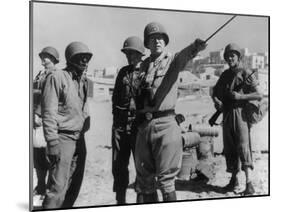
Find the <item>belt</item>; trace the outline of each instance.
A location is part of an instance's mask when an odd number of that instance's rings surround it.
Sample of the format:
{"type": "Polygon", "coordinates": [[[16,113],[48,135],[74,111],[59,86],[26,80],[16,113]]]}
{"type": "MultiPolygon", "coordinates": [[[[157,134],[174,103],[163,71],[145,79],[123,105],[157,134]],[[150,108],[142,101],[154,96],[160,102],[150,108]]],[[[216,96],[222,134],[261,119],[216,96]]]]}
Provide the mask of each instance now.
{"type": "Polygon", "coordinates": [[[64,130],[58,130],[58,133],[66,134],[70,135],[79,136],[80,134],[80,132],[78,131],[64,130]]]}
{"type": "Polygon", "coordinates": [[[161,111],[152,112],[148,112],[140,115],[143,117],[143,118],[149,121],[153,119],[164,117],[168,116],[175,115],[175,110],[173,109],[169,110],[161,111]]]}

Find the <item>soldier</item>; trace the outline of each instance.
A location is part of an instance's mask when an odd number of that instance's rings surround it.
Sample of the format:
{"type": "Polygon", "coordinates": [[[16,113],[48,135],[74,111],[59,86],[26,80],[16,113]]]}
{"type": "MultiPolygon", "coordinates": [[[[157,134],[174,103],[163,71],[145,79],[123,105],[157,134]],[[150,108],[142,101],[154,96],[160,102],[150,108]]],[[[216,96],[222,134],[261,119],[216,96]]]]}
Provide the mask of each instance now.
{"type": "Polygon", "coordinates": [[[89,129],[90,120],[87,110],[87,96],[88,82],[84,73],[87,69],[88,63],[92,57],[92,53],[86,45],[80,42],[72,42],[66,47],[65,54],[67,65],[65,69],[53,72],[47,76],[42,95],[42,110],[44,134],[47,144],[47,155],[50,162],[49,177],[47,186],[47,190],[43,204],[43,209],[60,208],[67,208],[72,207],[78,195],[82,182],[84,171],[86,155],[86,149],[84,137],[84,133],[89,129]]]}
{"type": "Polygon", "coordinates": [[[245,173],[246,177],[246,188],[243,194],[246,195],[252,195],[255,191],[252,182],[251,174],[253,166],[250,137],[250,127],[242,112],[246,102],[250,100],[259,100],[263,97],[258,90],[258,82],[254,75],[249,70],[245,70],[242,66],[241,59],[242,61],[242,54],[240,48],[236,44],[232,43],[225,46],[224,57],[225,61],[229,64],[229,69],[225,70],[220,77],[214,88],[212,97],[216,109],[223,112],[223,139],[224,149],[223,151],[226,159],[227,171],[232,174],[229,184],[224,187],[227,191],[238,191],[239,185],[237,174],[240,169],[240,160],[241,162],[242,169],[245,173]]]}
{"type": "Polygon", "coordinates": [[[56,65],[59,61],[59,53],[55,48],[51,47],[45,47],[39,54],[41,61],[44,70],[40,71],[36,76],[33,82],[33,91],[34,103],[33,112],[34,110],[33,119],[33,157],[34,167],[36,172],[37,178],[37,184],[33,192],[35,196],[39,195],[42,200],[45,194],[46,188],[46,179],[48,167],[48,163],[46,157],[46,143],[43,134],[43,130],[41,112],[41,92],[45,79],[46,75],[47,75],[51,72],[56,70],[56,65]]]}
{"type": "Polygon", "coordinates": [[[176,201],[175,182],[175,177],[179,171],[182,154],[182,141],[181,130],[175,119],[175,107],[177,96],[177,82],[178,74],[185,66],[188,61],[195,57],[198,52],[204,49],[206,45],[204,41],[198,39],[192,44],[182,50],[178,54],[173,55],[165,51],[165,47],[169,42],[169,38],[163,26],[158,23],[152,22],[145,27],[144,34],[144,46],[149,49],[151,53],[149,57],[145,59],[140,68],[141,74],[145,73],[140,87],[141,91],[138,97],[138,116],[142,121],[138,128],[135,152],[135,159],[137,175],[137,182],[136,186],[137,198],[137,203],[152,202],[157,202],[158,198],[156,190],[156,179],[163,196],[163,201],[176,201]]]}
{"type": "Polygon", "coordinates": [[[115,84],[112,99],[113,124],[112,131],[112,171],[114,179],[113,190],[116,194],[117,204],[126,204],[126,190],[129,183],[129,173],[128,168],[131,151],[134,153],[135,142],[136,138],[136,130],[135,116],[136,106],[135,101],[137,89],[139,85],[139,66],[145,51],[142,40],[137,37],[133,36],[126,39],[121,50],[126,56],[129,65],[125,66],[119,71],[115,84]]]}

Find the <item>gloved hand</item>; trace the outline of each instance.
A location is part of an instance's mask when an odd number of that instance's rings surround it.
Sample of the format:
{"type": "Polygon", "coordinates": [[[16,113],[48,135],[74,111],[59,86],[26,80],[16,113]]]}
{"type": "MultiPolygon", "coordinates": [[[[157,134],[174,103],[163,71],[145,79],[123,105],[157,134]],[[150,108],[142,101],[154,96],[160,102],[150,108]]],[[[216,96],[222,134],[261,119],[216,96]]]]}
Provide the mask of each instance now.
{"type": "Polygon", "coordinates": [[[203,50],[207,47],[207,43],[206,42],[202,40],[197,38],[194,43],[196,51],[199,52],[203,50]]]}

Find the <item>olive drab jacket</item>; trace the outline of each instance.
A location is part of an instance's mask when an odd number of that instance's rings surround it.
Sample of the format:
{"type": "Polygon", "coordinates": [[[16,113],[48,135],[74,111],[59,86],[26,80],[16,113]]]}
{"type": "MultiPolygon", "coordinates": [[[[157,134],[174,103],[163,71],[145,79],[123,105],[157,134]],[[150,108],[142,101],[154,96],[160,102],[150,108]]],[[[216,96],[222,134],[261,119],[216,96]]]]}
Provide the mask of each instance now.
{"type": "Polygon", "coordinates": [[[150,111],[150,112],[157,111],[163,111],[172,109],[176,109],[175,108],[177,96],[177,90],[178,86],[177,81],[178,75],[181,70],[183,70],[188,61],[195,57],[198,52],[197,51],[194,42],[176,54],[166,53],[168,52],[163,52],[156,60],[152,60],[151,56],[145,59],[140,68],[141,74],[145,73],[143,79],[139,88],[141,91],[138,93],[142,93],[142,91],[149,87],[151,88],[151,95],[150,99],[147,95],[140,94],[139,99],[143,99],[139,101],[142,105],[138,106],[143,112],[150,111]],[[153,102],[151,105],[151,96],[153,102]]]}
{"type": "Polygon", "coordinates": [[[57,70],[55,67],[54,69],[46,70],[42,70],[36,75],[34,80],[33,81],[33,110],[35,114],[41,117],[41,107],[42,89],[43,87],[45,82],[46,76],[52,72],[57,70]]]}
{"type": "Polygon", "coordinates": [[[88,82],[86,76],[77,77],[74,71],[68,68],[50,73],[47,77],[43,88],[42,97],[42,116],[44,131],[45,139],[49,145],[55,145],[58,141],[58,132],[63,130],[65,131],[78,132],[72,135],[71,135],[74,139],[78,139],[80,134],[83,130],[86,118],[89,117],[88,111],[87,100],[87,96],[88,82]]]}

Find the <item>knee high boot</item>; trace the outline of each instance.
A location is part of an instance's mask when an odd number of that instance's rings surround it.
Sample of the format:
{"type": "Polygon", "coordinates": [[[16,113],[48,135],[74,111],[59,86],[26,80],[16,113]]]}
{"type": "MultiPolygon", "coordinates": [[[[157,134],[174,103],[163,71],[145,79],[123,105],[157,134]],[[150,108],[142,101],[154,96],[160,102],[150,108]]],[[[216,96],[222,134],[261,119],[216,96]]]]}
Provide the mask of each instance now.
{"type": "Polygon", "coordinates": [[[163,196],[163,202],[177,201],[175,200],[177,200],[176,193],[177,192],[173,191],[169,193],[164,193],[163,196]]]}
{"type": "Polygon", "coordinates": [[[146,194],[140,193],[137,194],[137,203],[154,203],[159,201],[158,196],[156,191],[150,194],[146,194]]]}

